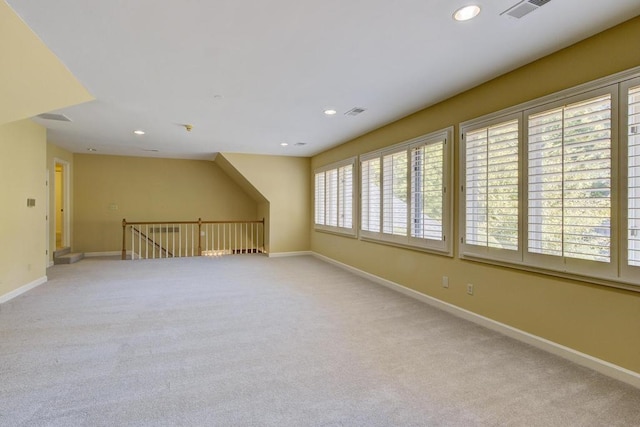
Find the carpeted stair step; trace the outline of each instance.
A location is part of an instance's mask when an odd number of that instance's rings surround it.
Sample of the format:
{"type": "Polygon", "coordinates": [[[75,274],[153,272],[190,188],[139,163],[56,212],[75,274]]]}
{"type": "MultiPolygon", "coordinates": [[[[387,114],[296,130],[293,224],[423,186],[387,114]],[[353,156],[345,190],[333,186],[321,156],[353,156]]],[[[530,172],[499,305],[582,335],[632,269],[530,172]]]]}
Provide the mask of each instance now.
{"type": "Polygon", "coordinates": [[[78,262],[84,258],[84,253],[71,253],[69,246],[55,251],[54,254],[54,265],[66,264],[70,264],[78,262]]]}
{"type": "Polygon", "coordinates": [[[60,248],[54,251],[54,255],[53,253],[54,258],[62,257],[63,256],[70,253],[70,247],[62,247],[64,248],[60,248]]]}

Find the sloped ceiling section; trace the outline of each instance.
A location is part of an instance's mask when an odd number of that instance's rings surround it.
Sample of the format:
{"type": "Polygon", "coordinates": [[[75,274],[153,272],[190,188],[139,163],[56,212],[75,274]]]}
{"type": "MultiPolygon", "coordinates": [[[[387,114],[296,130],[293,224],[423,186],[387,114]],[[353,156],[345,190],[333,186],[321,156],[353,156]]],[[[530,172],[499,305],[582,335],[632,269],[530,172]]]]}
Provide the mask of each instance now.
{"type": "Polygon", "coordinates": [[[90,101],[93,97],[65,66],[15,13],[4,1],[0,1],[0,53],[2,57],[2,65],[0,69],[0,125],[34,116],[41,113],[90,101]]]}
{"type": "Polygon", "coordinates": [[[226,158],[224,154],[218,153],[214,157],[213,161],[235,182],[254,200],[259,203],[268,202],[265,196],[226,158]]]}

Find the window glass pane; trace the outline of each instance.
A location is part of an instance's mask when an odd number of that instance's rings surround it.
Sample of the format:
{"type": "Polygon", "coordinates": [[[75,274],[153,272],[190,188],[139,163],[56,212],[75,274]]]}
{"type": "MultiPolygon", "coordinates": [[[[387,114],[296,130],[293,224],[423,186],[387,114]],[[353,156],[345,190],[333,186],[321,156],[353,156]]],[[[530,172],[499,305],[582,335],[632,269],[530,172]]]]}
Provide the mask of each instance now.
{"type": "Polygon", "coordinates": [[[518,199],[519,195],[518,182],[518,119],[471,131],[466,134],[466,225],[465,236],[467,244],[518,251],[518,236],[519,232],[518,217],[518,199]]]}
{"type": "Polygon", "coordinates": [[[407,230],[408,203],[407,194],[407,150],[401,152],[390,154],[383,157],[383,232],[389,234],[407,236],[407,230]]]}
{"type": "Polygon", "coordinates": [[[610,262],[611,232],[611,95],[607,95],[529,116],[529,163],[528,167],[529,181],[529,236],[528,248],[530,252],[605,262],[610,262]]]}
{"type": "Polygon", "coordinates": [[[629,90],[628,95],[628,258],[628,264],[632,266],[640,266],[640,85],[629,90]]]}
{"type": "Polygon", "coordinates": [[[443,189],[444,141],[413,148],[411,154],[411,237],[424,238],[435,240],[443,240],[443,189]]]}
{"type": "Polygon", "coordinates": [[[324,172],[315,174],[315,224],[324,225],[325,221],[325,187],[324,172]]]}
{"type": "Polygon", "coordinates": [[[380,159],[377,158],[361,162],[361,183],[362,187],[361,206],[361,229],[367,231],[376,232],[380,232],[380,199],[381,195],[380,186],[380,159]]]}

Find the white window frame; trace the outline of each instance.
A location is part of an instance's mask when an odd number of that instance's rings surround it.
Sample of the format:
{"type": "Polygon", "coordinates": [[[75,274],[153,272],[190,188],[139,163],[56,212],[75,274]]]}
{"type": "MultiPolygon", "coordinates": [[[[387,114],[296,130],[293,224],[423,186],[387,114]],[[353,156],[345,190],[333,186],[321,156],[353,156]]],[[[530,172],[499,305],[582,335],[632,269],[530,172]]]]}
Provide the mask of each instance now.
{"type": "MultiPolygon", "coordinates": [[[[619,126],[618,119],[618,88],[614,85],[566,98],[560,101],[529,109],[524,112],[524,128],[527,129],[528,118],[534,114],[608,94],[611,95],[611,185],[611,212],[610,216],[611,232],[611,246],[610,263],[599,262],[570,257],[546,255],[530,252],[525,248],[523,260],[524,263],[535,267],[591,276],[598,278],[615,278],[617,274],[618,262],[617,258],[618,250],[617,234],[616,230],[618,213],[616,204],[618,183],[617,184],[618,171],[616,159],[618,155],[615,142],[618,138],[617,130],[619,126]]],[[[529,205],[529,199],[525,193],[522,203],[523,214],[527,216],[529,205]]],[[[523,173],[524,189],[528,189],[528,174],[525,166],[523,173]]],[[[528,221],[525,220],[522,224],[525,229],[524,237],[528,239],[528,221]]],[[[525,131],[524,137],[525,141],[524,147],[528,147],[528,132],[525,131]]],[[[523,157],[527,157],[528,152],[523,152],[523,157]]]]}
{"type": "Polygon", "coordinates": [[[465,122],[460,123],[460,185],[458,258],[478,261],[571,279],[636,291],[640,291],[640,266],[628,265],[627,255],[629,230],[628,225],[627,159],[628,149],[628,89],[640,86],[640,66],[635,68],[515,106],[465,122]],[[528,253],[528,177],[528,116],[560,106],[594,98],[605,93],[611,93],[611,202],[610,225],[611,246],[610,263],[532,253],[528,253]],[[519,225],[520,237],[518,254],[507,255],[471,247],[465,244],[466,199],[463,186],[465,182],[465,160],[464,131],[484,124],[505,121],[505,117],[521,114],[521,150],[519,175],[521,179],[519,211],[520,220],[519,225]]]}
{"type": "MultiPolygon", "coordinates": [[[[379,180],[380,196],[379,219],[380,231],[376,232],[363,229],[361,219],[359,233],[360,239],[426,251],[448,256],[452,256],[453,200],[450,189],[453,183],[453,168],[451,164],[453,140],[453,127],[448,127],[383,149],[363,154],[359,157],[360,165],[360,173],[364,170],[362,163],[378,158],[380,162],[380,173],[379,180]],[[444,142],[443,147],[442,182],[442,240],[416,237],[412,236],[413,225],[411,219],[413,201],[411,187],[412,180],[411,163],[412,149],[419,147],[444,142]],[[384,205],[385,201],[383,195],[384,169],[383,158],[389,155],[406,151],[407,159],[407,203],[406,207],[407,213],[407,230],[406,235],[398,235],[384,232],[384,205]]],[[[362,176],[360,174],[360,206],[367,206],[363,201],[364,193],[362,176]]],[[[362,220],[362,211],[359,216],[362,220]]]]}
{"type": "MultiPolygon", "coordinates": [[[[628,185],[625,180],[621,183],[619,216],[620,220],[620,251],[619,255],[620,261],[620,276],[623,280],[631,282],[640,280],[640,266],[633,266],[628,264],[628,236],[630,236],[630,231],[628,228],[628,185]]],[[[619,169],[622,172],[618,175],[628,180],[628,155],[629,140],[628,133],[629,125],[628,118],[629,114],[628,103],[628,93],[629,89],[640,86],[640,77],[621,82],[620,87],[619,98],[621,101],[619,135],[619,156],[620,160],[619,169]]]]}
{"type": "Polygon", "coordinates": [[[329,164],[321,167],[314,170],[313,179],[313,195],[314,229],[318,231],[328,232],[352,237],[356,237],[356,232],[358,219],[357,214],[357,180],[356,157],[352,157],[347,159],[329,164]],[[350,201],[351,203],[351,227],[345,227],[341,225],[340,218],[340,214],[343,199],[340,182],[337,183],[337,202],[333,214],[337,220],[337,225],[330,225],[326,223],[330,217],[327,204],[328,198],[327,196],[328,186],[324,180],[324,196],[322,199],[323,206],[318,206],[317,187],[318,180],[321,175],[323,180],[326,179],[327,173],[335,173],[338,177],[338,181],[340,176],[339,171],[345,167],[351,167],[352,180],[350,201]],[[317,211],[322,208],[323,213],[322,222],[318,223],[318,218],[317,211]]]}
{"type": "Polygon", "coordinates": [[[459,202],[460,207],[459,218],[459,231],[460,235],[459,252],[461,257],[474,257],[487,258],[505,261],[517,261],[522,259],[523,242],[522,209],[519,209],[518,218],[519,225],[518,234],[518,250],[513,250],[489,247],[470,244],[466,242],[467,217],[466,213],[467,209],[466,194],[467,171],[466,160],[466,140],[465,135],[470,132],[517,120],[519,139],[518,150],[519,154],[518,169],[520,180],[520,184],[518,188],[519,194],[519,200],[521,201],[523,193],[522,178],[522,137],[523,127],[522,112],[512,114],[493,116],[487,119],[483,119],[466,122],[460,125],[460,151],[459,155],[460,167],[460,184],[461,192],[459,202]]]}

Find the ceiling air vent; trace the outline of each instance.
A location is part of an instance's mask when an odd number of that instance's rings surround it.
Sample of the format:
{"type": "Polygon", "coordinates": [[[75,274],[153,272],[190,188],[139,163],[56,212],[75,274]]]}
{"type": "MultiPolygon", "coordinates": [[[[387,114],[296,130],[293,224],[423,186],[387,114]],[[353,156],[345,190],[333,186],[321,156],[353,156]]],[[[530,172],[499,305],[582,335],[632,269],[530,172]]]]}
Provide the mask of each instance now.
{"type": "Polygon", "coordinates": [[[500,14],[501,15],[505,14],[515,18],[519,19],[541,7],[547,3],[552,0],[522,0],[510,8],[500,14]]]}
{"type": "Polygon", "coordinates": [[[351,116],[356,116],[366,111],[366,109],[358,107],[355,107],[350,110],[344,113],[344,115],[351,116]]]}
{"type": "Polygon", "coordinates": [[[41,119],[59,121],[70,122],[72,121],[68,117],[63,114],[49,113],[44,113],[36,116],[37,117],[41,119]]]}

